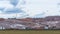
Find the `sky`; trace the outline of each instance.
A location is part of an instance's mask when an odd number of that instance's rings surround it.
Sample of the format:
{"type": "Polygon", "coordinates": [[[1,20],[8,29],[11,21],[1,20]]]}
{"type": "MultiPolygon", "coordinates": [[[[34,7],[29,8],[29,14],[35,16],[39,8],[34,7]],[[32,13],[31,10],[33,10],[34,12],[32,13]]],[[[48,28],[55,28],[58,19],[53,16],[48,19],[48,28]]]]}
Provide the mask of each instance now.
{"type": "Polygon", "coordinates": [[[1,17],[0,18],[15,18],[13,17],[21,18],[25,18],[29,17],[34,18],[40,18],[48,16],[60,16],[60,4],[59,6],[60,0],[0,0],[0,15],[1,17]],[[17,15],[17,16],[16,17],[16,15],[17,15]]]}

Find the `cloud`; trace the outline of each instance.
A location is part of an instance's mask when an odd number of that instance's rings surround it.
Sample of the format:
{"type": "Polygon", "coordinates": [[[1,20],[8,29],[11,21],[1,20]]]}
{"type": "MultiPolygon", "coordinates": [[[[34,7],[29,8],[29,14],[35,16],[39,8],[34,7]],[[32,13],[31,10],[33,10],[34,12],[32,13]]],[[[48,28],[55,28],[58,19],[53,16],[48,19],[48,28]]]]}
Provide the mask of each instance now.
{"type": "Polygon", "coordinates": [[[2,11],[6,8],[1,7],[3,8],[0,7],[0,11],[2,11]]]}
{"type": "Polygon", "coordinates": [[[11,14],[18,13],[22,13],[24,11],[18,8],[13,8],[9,9],[9,7],[7,10],[2,13],[7,14],[11,14]]]}
{"type": "Polygon", "coordinates": [[[10,0],[10,3],[15,6],[18,4],[19,0],[10,0]]]}
{"type": "Polygon", "coordinates": [[[26,0],[26,2],[25,9],[23,10],[27,11],[25,12],[29,14],[29,17],[38,17],[36,18],[41,17],[50,16],[54,15],[53,16],[55,15],[60,15],[59,13],[60,13],[57,7],[59,6],[57,5],[60,1],[60,0],[26,0]],[[42,13],[45,12],[44,14],[42,13]],[[48,9],[48,13],[47,11],[48,9]],[[56,13],[57,13],[58,14],[56,14],[56,13]],[[41,15],[42,14],[44,15],[41,15]]]}
{"type": "MultiPolygon", "coordinates": [[[[5,2],[4,3],[2,3],[2,5],[0,5],[0,8],[1,10],[3,9],[1,7],[5,7],[6,8],[6,10],[2,11],[2,13],[4,13],[4,15],[6,15],[5,17],[8,17],[11,16],[12,17],[14,15],[14,16],[17,16],[15,15],[17,13],[18,15],[21,19],[23,17],[27,18],[27,17],[33,17],[33,18],[36,17],[36,18],[39,18],[39,17],[54,16],[54,15],[60,15],[60,12],[59,12],[60,8],[59,9],[57,4],[60,3],[60,0],[24,0],[22,1],[22,0],[19,0],[19,2],[16,0],[16,1],[12,0],[13,2],[9,4],[9,2],[8,3],[6,2],[6,4],[4,5],[5,2]],[[22,2],[25,1],[25,3],[22,2]],[[19,9],[16,9],[16,8],[19,8],[19,9]],[[21,14],[18,14],[18,13],[21,13],[21,14]],[[8,15],[5,14],[8,14],[8,15]],[[47,11],[47,10],[49,10],[47,11]],[[10,15],[8,16],[8,15],[10,15]],[[2,6],[3,5],[3,6],[2,6]],[[16,7],[15,6],[16,6],[16,7]],[[14,7],[15,7],[15,8],[14,7]],[[22,7],[22,8],[21,7],[22,7]]],[[[1,15],[3,15],[1,14],[1,15]]],[[[1,4],[1,3],[0,4],[1,4]]]]}

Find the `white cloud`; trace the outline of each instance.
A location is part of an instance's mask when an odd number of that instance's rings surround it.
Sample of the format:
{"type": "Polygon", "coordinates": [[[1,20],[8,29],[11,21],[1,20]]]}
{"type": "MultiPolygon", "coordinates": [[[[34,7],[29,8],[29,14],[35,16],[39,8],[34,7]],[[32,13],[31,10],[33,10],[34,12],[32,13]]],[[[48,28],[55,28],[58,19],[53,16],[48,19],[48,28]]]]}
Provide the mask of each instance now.
{"type": "MultiPolygon", "coordinates": [[[[59,0],[26,0],[26,4],[25,7],[26,13],[28,13],[30,17],[34,17],[36,15],[41,14],[44,12],[45,12],[45,15],[44,16],[50,15],[48,16],[54,15],[59,15],[58,8],[57,7],[57,3],[59,3],[59,0]],[[47,11],[48,9],[48,13],[47,11]],[[56,14],[56,13],[57,13],[58,14],[56,14]]],[[[40,16],[41,16],[42,15],[40,15],[40,16]]]]}
{"type": "MultiPolygon", "coordinates": [[[[59,9],[58,9],[58,6],[57,3],[59,3],[60,2],[60,0],[24,0],[26,2],[26,4],[22,4],[23,3],[23,0],[20,0],[20,2],[18,3],[18,5],[16,6],[16,8],[21,8],[22,10],[27,13],[22,13],[22,15],[18,14],[19,17],[22,17],[25,14],[26,15],[28,14],[28,16],[27,17],[34,17],[35,15],[42,14],[44,12],[46,13],[43,15],[43,18],[44,16],[51,16],[51,15],[60,15],[59,13],[59,11],[58,11],[59,9]],[[47,10],[49,11],[47,12],[47,10]]],[[[7,16],[6,14],[0,14],[1,17],[4,17],[6,18],[11,16],[12,17],[12,16],[17,16],[15,14],[8,14],[7,16]],[[5,15],[5,16],[2,16],[5,15]]],[[[9,4],[6,3],[6,6],[8,6],[8,9],[10,6],[11,8],[13,7],[12,5],[11,6],[9,4]],[[9,5],[9,6],[8,5],[9,5]]],[[[4,3],[1,4],[4,5],[4,3]]],[[[5,6],[2,6],[5,7],[5,6]]],[[[42,16],[40,15],[40,16],[42,16]]],[[[9,3],[9,2],[8,3],[9,3]]],[[[26,16],[25,17],[26,17],[26,16]]]]}

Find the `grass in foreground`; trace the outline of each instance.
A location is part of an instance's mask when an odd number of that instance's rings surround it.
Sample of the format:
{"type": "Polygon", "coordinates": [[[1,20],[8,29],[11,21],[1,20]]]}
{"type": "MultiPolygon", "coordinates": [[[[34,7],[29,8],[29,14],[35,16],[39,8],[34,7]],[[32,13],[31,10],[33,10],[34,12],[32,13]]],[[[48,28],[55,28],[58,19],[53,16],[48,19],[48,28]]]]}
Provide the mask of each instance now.
{"type": "Polygon", "coordinates": [[[1,29],[0,34],[60,34],[60,30],[2,30],[1,29]]]}

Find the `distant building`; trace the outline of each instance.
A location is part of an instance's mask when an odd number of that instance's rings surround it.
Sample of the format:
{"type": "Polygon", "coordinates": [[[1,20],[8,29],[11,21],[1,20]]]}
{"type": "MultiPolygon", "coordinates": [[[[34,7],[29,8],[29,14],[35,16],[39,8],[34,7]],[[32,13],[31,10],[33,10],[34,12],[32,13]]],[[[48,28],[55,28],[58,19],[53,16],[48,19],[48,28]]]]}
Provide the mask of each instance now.
{"type": "Polygon", "coordinates": [[[43,28],[45,29],[49,29],[49,26],[47,25],[43,28]]]}
{"type": "Polygon", "coordinates": [[[26,29],[26,26],[21,24],[14,24],[10,26],[12,27],[10,28],[19,29],[26,29]]]}
{"type": "Polygon", "coordinates": [[[0,30],[6,29],[5,28],[5,27],[0,26],[0,30]]]}

